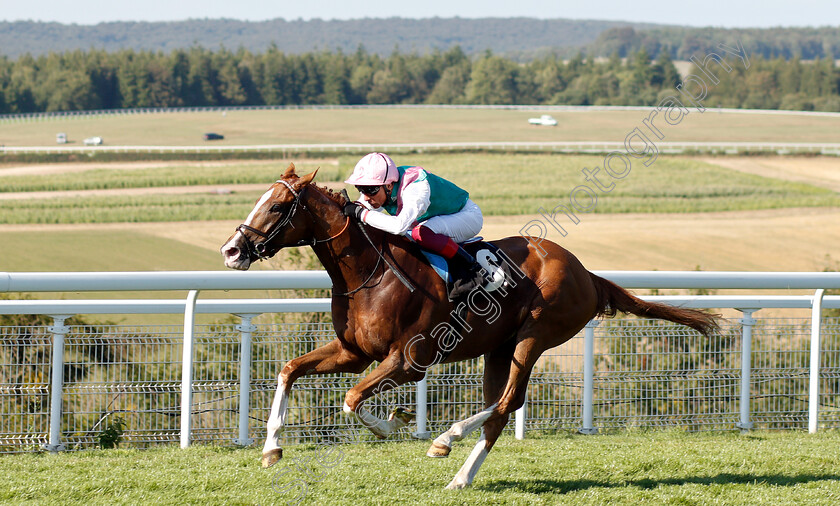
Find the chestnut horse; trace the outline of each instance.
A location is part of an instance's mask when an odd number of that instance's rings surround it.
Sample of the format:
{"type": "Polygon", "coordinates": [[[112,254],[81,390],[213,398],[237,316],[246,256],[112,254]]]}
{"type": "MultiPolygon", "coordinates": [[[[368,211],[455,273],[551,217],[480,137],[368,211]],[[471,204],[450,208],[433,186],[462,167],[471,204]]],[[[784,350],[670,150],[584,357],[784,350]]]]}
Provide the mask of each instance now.
{"type": "Polygon", "coordinates": [[[363,372],[374,360],[380,364],[346,394],[344,407],[382,439],[410,422],[412,415],[398,408],[384,421],[362,407],[365,399],[405,383],[421,381],[430,365],[485,357],[483,388],[485,410],[457,423],[435,440],[426,454],[432,457],[447,457],[453,444],[478,428],[484,428],[477,445],[447,488],[462,488],[471,484],[479,468],[508,421],[510,414],[523,405],[530,373],[542,353],[571,339],[595,316],[613,316],[616,311],[681,323],[708,335],[716,329],[715,315],[643,301],[613,283],[587,271],[573,254],[550,241],[541,241],[539,251],[527,237],[512,237],[493,242],[505,255],[513,273],[502,288],[489,293],[483,289],[474,290],[460,303],[448,302],[446,284],[432,268],[416,244],[405,238],[367,227],[341,214],[345,198],[312,183],[316,172],[298,177],[292,163],[279,181],[272,185],[221,249],[227,267],[246,271],[255,260],[273,256],[284,247],[310,245],[333,281],[332,315],[336,338],[328,344],[287,362],[279,374],[277,391],[272,404],[262,459],[263,467],[270,467],[283,456],[277,437],[284,423],[292,385],[301,375],[363,372]]]}

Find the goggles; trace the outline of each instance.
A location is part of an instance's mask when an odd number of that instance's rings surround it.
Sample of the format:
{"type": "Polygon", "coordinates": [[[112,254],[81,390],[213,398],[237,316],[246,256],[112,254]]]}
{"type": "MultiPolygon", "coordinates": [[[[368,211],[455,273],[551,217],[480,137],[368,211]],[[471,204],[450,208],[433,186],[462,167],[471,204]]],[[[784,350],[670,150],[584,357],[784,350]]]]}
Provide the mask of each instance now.
{"type": "Polygon", "coordinates": [[[379,193],[382,186],[378,185],[372,186],[361,185],[357,185],[356,188],[360,193],[371,197],[379,193]]]}

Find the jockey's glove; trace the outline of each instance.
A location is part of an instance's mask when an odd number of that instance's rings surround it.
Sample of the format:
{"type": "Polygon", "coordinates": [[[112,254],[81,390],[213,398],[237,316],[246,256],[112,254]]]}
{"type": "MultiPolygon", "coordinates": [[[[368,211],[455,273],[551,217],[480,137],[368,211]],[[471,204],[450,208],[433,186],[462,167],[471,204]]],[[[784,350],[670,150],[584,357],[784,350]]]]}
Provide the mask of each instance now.
{"type": "Polygon", "coordinates": [[[362,206],[355,202],[347,202],[343,207],[342,211],[345,216],[351,217],[355,217],[356,219],[361,221],[361,216],[364,210],[362,206]]]}

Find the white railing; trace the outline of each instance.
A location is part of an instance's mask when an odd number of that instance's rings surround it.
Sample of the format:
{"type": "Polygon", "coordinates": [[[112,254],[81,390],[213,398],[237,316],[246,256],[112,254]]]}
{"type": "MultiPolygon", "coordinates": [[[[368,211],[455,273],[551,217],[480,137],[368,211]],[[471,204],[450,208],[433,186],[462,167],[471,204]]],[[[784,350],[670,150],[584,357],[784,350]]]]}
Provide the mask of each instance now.
{"type": "MultiPolygon", "coordinates": [[[[43,446],[50,451],[62,451],[61,437],[62,389],[64,377],[64,339],[67,332],[66,320],[74,314],[184,314],[184,330],[181,393],[181,447],[190,445],[193,372],[194,317],[196,313],[233,314],[240,317],[239,426],[238,444],[250,444],[248,424],[252,319],[259,314],[279,312],[329,312],[330,299],[218,299],[198,300],[199,290],[300,289],[322,289],[331,287],[331,282],[324,271],[249,272],[215,271],[187,271],[183,272],[21,273],[0,273],[0,292],[54,292],[182,290],[190,292],[185,300],[0,300],[0,314],[38,314],[52,316],[53,324],[48,330],[53,335],[50,404],[49,443],[43,446]]],[[[824,296],[824,289],[840,289],[840,273],[822,272],[763,272],[595,271],[600,275],[627,288],[672,289],[815,289],[814,295],[765,296],[649,296],[644,299],[697,308],[733,308],[743,312],[741,341],[740,418],[736,426],[744,431],[753,427],[750,421],[750,400],[751,344],[754,312],[764,308],[811,308],[811,322],[808,425],[810,433],[816,431],[818,422],[821,308],[840,308],[840,296],[824,296]]],[[[594,331],[599,322],[593,319],[585,328],[581,432],[592,433],[596,431],[593,423],[594,331]]],[[[426,437],[426,379],[418,384],[416,397],[418,416],[416,437],[426,437]]],[[[516,413],[515,432],[517,437],[524,438],[526,405],[516,413]]]]}
{"type": "MultiPolygon", "coordinates": [[[[16,273],[0,272],[0,292],[118,291],[209,290],[287,289],[306,289],[331,288],[332,284],[325,271],[170,271],[166,272],[54,272],[16,273]]],[[[719,271],[592,271],[597,275],[604,277],[626,288],[635,289],[673,289],[677,288],[696,289],[714,288],[723,289],[840,289],[840,272],[741,272],[719,271]]]]}

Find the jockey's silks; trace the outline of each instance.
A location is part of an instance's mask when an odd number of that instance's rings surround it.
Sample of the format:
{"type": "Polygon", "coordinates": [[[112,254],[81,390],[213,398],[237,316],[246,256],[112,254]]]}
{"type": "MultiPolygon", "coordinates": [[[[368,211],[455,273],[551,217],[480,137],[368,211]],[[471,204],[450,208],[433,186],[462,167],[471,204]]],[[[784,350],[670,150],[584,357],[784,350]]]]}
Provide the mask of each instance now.
{"type": "Polygon", "coordinates": [[[403,189],[414,182],[427,180],[430,187],[430,204],[428,210],[415,221],[422,222],[435,216],[452,214],[461,210],[469,198],[469,193],[447,180],[426,171],[421,167],[415,166],[398,166],[399,180],[394,184],[394,188],[389,199],[382,207],[392,216],[396,216],[402,207],[401,194],[403,189]]]}

